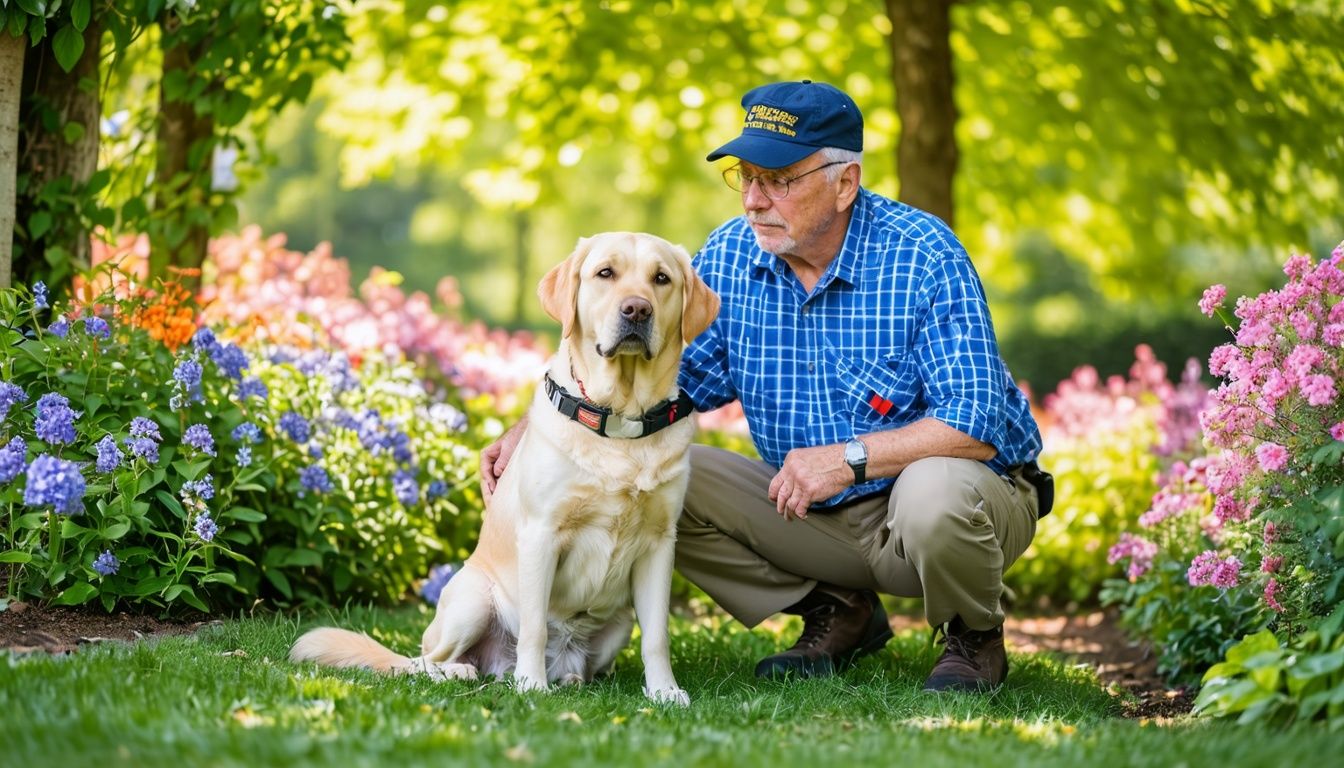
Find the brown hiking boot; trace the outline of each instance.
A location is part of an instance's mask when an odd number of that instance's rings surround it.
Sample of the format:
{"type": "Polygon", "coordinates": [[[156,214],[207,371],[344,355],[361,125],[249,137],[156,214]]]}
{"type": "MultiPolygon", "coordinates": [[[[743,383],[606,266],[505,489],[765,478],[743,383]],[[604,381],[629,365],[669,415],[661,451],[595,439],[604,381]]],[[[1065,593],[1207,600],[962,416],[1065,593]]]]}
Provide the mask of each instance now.
{"type": "Polygon", "coordinates": [[[1008,672],[1008,663],[1003,637],[1003,625],[985,631],[973,630],[966,626],[960,617],[955,617],[942,631],[945,650],[936,663],[924,686],[924,691],[940,691],[985,692],[994,690],[1001,686],[1008,672]]]}
{"type": "Polygon", "coordinates": [[[797,642],[788,650],[761,660],[754,671],[757,677],[775,679],[791,676],[803,677],[823,677],[843,672],[858,658],[881,649],[893,635],[885,613],[875,593],[867,590],[849,590],[829,585],[820,585],[800,601],[784,611],[803,616],[804,628],[797,642]]]}

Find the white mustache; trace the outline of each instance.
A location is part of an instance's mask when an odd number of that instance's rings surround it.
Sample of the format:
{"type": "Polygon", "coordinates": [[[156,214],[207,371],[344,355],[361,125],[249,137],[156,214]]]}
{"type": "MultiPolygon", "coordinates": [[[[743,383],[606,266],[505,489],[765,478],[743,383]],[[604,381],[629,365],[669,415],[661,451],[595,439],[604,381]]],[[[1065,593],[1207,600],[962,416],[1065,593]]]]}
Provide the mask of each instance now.
{"type": "Polygon", "coordinates": [[[750,223],[768,226],[785,226],[785,222],[781,219],[767,218],[767,217],[747,215],[750,223]]]}

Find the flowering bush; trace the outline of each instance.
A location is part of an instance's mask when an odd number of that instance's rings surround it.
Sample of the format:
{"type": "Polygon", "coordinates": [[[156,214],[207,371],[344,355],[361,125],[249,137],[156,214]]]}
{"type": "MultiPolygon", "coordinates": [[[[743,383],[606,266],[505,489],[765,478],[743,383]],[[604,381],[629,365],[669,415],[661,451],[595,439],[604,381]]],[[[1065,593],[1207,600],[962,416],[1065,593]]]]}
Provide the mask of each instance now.
{"type": "Polygon", "coordinates": [[[1041,519],[1031,548],[1006,575],[1005,582],[1023,599],[1060,603],[1095,601],[1100,587],[1111,572],[1106,547],[1123,530],[1131,526],[1152,498],[1162,463],[1189,451],[1198,431],[1195,415],[1207,395],[1197,364],[1187,364],[1177,385],[1168,380],[1166,366],[1157,359],[1150,347],[1140,345],[1127,379],[1115,375],[1103,383],[1093,367],[1081,367],[1044,400],[1044,411],[1039,416],[1044,442],[1041,464],[1056,477],[1056,505],[1051,515],[1041,519]]]}
{"type": "MultiPolygon", "coordinates": [[[[1242,607],[1237,622],[1220,627],[1224,633],[1180,652],[1188,660],[1203,660],[1212,648],[1227,652],[1230,666],[1217,665],[1205,676],[1214,700],[1202,704],[1209,711],[1243,711],[1219,697],[1236,697],[1237,686],[1222,684],[1223,677],[1244,674],[1245,653],[1238,650],[1236,664],[1230,647],[1243,633],[1266,625],[1282,643],[1344,663],[1344,653],[1329,649],[1333,636],[1310,652],[1304,642],[1333,633],[1316,631],[1327,617],[1338,614],[1344,593],[1344,401],[1339,398],[1339,376],[1344,373],[1344,249],[1342,245],[1320,264],[1296,254],[1284,266],[1288,280],[1282,289],[1239,299],[1234,310],[1239,322],[1233,341],[1212,351],[1209,371],[1223,379],[1200,418],[1211,455],[1179,480],[1171,477],[1142,522],[1150,531],[1117,544],[1113,559],[1126,562],[1132,588],[1115,590],[1142,630],[1153,580],[1167,579],[1160,602],[1189,609],[1191,624],[1207,620],[1233,605],[1242,607]],[[1182,573],[1184,582],[1169,578],[1170,572],[1182,573]]],[[[1206,315],[1221,315],[1227,289],[1214,285],[1199,302],[1206,315]]],[[[1288,684],[1283,702],[1303,701],[1288,684]]],[[[1254,711],[1266,714],[1275,708],[1264,704],[1254,711]]],[[[1333,694],[1344,700],[1344,688],[1336,686],[1333,694]]],[[[1172,639],[1159,633],[1159,643],[1172,639]]]]}
{"type": "Polygon", "coordinates": [[[428,568],[432,557],[463,556],[478,527],[479,498],[470,479],[477,450],[503,429],[498,419],[482,419],[470,428],[461,411],[428,392],[409,363],[370,356],[357,371],[343,353],[273,346],[244,348],[219,340],[205,327],[181,344],[180,306],[148,311],[185,297],[171,286],[150,295],[121,279],[92,299],[53,310],[43,287],[0,292],[0,318],[6,338],[0,352],[0,498],[6,504],[0,541],[6,595],[77,604],[97,598],[109,609],[119,601],[201,609],[244,604],[258,596],[277,596],[286,601],[400,597],[428,568]]]}
{"type": "MultiPolygon", "coordinates": [[[[231,386],[229,374],[219,365],[202,366],[193,356],[178,356],[163,340],[165,325],[140,311],[147,306],[175,305],[184,296],[175,285],[121,299],[108,294],[56,310],[44,286],[38,282],[30,293],[22,289],[0,292],[0,438],[0,499],[5,509],[0,528],[0,565],[8,597],[53,598],[59,604],[79,604],[97,598],[109,609],[119,601],[205,607],[237,598],[238,584],[228,565],[248,559],[217,535],[222,517],[208,504],[217,492],[229,492],[227,482],[216,486],[212,466],[214,449],[208,425],[238,423],[244,418],[240,406],[219,394],[231,386]]],[[[231,358],[240,352],[228,347],[220,355],[231,358]]]]}

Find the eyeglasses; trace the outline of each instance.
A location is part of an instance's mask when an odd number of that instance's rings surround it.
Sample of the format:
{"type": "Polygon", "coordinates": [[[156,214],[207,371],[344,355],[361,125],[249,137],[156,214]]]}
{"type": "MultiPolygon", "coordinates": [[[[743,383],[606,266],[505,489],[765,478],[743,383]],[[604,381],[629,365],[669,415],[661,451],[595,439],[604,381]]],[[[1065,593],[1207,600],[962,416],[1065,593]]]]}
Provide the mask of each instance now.
{"type": "Polygon", "coordinates": [[[773,200],[781,200],[787,197],[792,183],[808,175],[835,165],[846,164],[851,161],[832,161],[790,178],[782,178],[770,175],[751,175],[743,172],[740,165],[734,165],[724,170],[722,174],[725,182],[732,190],[744,193],[749,190],[753,182],[758,184],[763,194],[773,200]]]}

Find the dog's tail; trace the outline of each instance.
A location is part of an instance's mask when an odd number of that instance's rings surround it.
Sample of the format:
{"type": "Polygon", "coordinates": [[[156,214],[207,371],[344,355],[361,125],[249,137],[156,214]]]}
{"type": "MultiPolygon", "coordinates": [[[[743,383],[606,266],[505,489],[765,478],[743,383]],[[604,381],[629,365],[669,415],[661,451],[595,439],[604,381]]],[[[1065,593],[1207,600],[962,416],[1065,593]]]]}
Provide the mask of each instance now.
{"type": "Polygon", "coordinates": [[[406,671],[412,666],[412,660],[390,650],[367,635],[336,628],[324,627],[311,630],[297,640],[289,653],[292,662],[313,661],[323,665],[337,667],[362,667],[385,673],[397,673],[406,671]]]}

